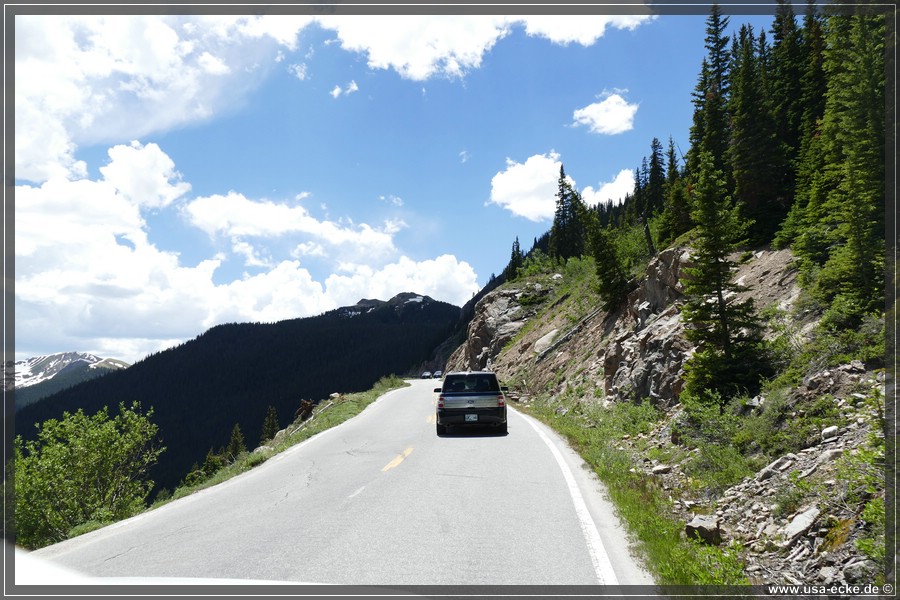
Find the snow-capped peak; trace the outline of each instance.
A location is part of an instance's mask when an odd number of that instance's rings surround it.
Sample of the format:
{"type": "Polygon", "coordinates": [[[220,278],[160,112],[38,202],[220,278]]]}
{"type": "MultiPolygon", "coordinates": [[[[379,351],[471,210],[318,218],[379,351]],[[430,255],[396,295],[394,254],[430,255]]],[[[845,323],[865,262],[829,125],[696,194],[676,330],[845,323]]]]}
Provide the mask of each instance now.
{"type": "Polygon", "coordinates": [[[67,367],[78,362],[86,362],[90,367],[104,360],[92,354],[77,352],[66,352],[57,354],[29,358],[25,360],[14,362],[14,384],[16,388],[28,387],[50,379],[67,367]]]}

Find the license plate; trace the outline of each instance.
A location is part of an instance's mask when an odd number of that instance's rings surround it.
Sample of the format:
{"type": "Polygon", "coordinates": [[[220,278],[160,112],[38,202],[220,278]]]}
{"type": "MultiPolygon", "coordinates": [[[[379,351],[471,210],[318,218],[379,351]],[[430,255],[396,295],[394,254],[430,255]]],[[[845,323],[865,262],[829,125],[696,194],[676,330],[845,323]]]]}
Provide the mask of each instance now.
{"type": "Polygon", "coordinates": [[[476,414],[466,414],[465,417],[465,421],[468,422],[477,422],[478,420],[478,415],[476,414]]]}

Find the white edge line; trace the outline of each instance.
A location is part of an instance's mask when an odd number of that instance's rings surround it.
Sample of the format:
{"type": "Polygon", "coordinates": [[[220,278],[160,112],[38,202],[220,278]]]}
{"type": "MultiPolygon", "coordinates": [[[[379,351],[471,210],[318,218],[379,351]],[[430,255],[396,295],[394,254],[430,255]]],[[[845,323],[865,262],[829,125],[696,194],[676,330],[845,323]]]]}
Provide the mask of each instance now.
{"type": "Polygon", "coordinates": [[[573,475],[560,451],[545,433],[528,416],[520,414],[535,431],[550,450],[558,465],[568,486],[569,491],[588,549],[600,585],[618,585],[618,581],[596,526],[573,475]]]}

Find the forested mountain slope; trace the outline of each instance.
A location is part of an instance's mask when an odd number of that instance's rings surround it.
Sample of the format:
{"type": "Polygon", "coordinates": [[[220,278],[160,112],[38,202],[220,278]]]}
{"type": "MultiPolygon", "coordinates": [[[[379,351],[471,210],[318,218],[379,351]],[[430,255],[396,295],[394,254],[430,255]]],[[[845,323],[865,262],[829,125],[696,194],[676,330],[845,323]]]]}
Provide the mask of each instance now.
{"type": "Polygon", "coordinates": [[[150,356],[127,369],[65,390],[21,410],[16,416],[16,433],[28,438],[35,436],[35,424],[80,409],[91,415],[106,405],[114,415],[120,403],[139,402],[144,412],[152,408],[162,443],[166,448],[150,475],[157,485],[171,490],[180,482],[194,463],[201,463],[209,450],[217,451],[228,443],[234,426],[239,425],[249,447],[258,442],[269,406],[276,409],[280,426],[292,421],[302,399],[318,402],[333,392],[353,392],[367,389],[387,374],[406,374],[431,357],[432,350],[446,338],[459,317],[460,308],[415,294],[402,294],[387,302],[368,300],[315,317],[265,324],[253,323],[217,325],[188,343],[150,356]]]}

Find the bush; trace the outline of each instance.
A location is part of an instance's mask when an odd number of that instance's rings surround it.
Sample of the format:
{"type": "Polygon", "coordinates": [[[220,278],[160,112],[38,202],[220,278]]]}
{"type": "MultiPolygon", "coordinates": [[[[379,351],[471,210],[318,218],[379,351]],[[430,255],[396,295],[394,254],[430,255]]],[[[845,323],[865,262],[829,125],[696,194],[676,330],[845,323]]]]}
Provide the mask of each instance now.
{"type": "Polygon", "coordinates": [[[685,464],[685,473],[699,480],[707,490],[707,494],[718,495],[726,489],[739,482],[744,478],[755,473],[750,463],[735,446],[718,443],[700,443],[696,449],[700,450],[685,464]]]}
{"type": "Polygon", "coordinates": [[[15,523],[16,543],[30,550],[68,539],[71,531],[80,525],[91,523],[108,523],[132,516],[143,509],[145,500],[154,484],[145,477],[163,449],[156,446],[157,427],[151,421],[152,409],[145,415],[140,414],[140,405],[135,402],[130,410],[120,403],[119,414],[110,420],[106,406],[90,418],[80,409],[74,414],[64,412],[62,420],[51,419],[38,426],[37,439],[25,442],[20,435],[15,438],[15,523]]]}

